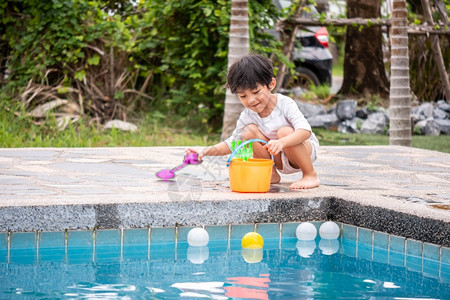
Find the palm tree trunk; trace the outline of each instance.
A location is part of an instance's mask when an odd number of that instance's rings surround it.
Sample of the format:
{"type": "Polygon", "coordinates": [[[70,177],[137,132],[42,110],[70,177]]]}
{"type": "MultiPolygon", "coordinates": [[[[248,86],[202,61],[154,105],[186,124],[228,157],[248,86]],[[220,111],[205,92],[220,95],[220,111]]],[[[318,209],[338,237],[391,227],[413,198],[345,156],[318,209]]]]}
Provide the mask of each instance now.
{"type": "MultiPolygon", "coordinates": [[[[234,61],[238,58],[249,53],[249,36],[248,13],[248,0],[232,0],[229,41],[228,60],[228,69],[234,61]]],[[[244,108],[237,96],[231,93],[228,88],[226,92],[224,115],[221,139],[223,140],[230,136],[234,129],[240,114],[244,108]]]]}
{"type": "Polygon", "coordinates": [[[411,127],[411,120],[409,68],[408,37],[408,26],[407,19],[406,0],[394,0],[391,21],[391,57],[390,100],[390,145],[412,146],[411,127]]]}

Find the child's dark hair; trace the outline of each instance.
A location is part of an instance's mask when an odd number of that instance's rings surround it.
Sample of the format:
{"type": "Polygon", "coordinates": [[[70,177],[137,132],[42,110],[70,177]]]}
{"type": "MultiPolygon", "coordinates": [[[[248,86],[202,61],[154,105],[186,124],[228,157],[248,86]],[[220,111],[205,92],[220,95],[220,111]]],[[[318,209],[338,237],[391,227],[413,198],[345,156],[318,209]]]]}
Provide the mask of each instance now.
{"type": "Polygon", "coordinates": [[[240,90],[252,90],[256,88],[258,84],[269,86],[274,76],[273,73],[273,63],[267,58],[262,55],[256,54],[249,54],[240,58],[232,64],[228,70],[226,88],[229,88],[232,93],[235,94],[240,90]]]}

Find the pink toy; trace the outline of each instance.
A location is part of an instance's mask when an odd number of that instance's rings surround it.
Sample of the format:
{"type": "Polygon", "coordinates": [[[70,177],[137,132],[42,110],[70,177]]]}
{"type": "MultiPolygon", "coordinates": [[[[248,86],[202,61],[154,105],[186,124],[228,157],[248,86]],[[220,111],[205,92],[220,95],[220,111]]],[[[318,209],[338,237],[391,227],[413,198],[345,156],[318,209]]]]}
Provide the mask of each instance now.
{"type": "Polygon", "coordinates": [[[193,164],[191,165],[201,164],[199,163],[203,162],[198,160],[198,154],[193,152],[192,152],[185,155],[183,164],[171,169],[165,169],[160,171],[156,173],[156,176],[162,179],[166,180],[171,179],[175,177],[175,172],[183,168],[188,165],[193,164]]]}

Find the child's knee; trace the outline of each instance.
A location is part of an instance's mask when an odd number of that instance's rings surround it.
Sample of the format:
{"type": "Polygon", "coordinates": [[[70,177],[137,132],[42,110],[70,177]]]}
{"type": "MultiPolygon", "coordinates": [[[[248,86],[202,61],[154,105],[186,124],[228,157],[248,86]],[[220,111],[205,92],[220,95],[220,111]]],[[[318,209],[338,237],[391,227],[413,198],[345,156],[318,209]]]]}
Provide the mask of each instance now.
{"type": "Polygon", "coordinates": [[[242,139],[246,140],[260,137],[261,133],[257,125],[255,124],[248,124],[243,130],[243,131],[241,135],[242,139]]]}
{"type": "Polygon", "coordinates": [[[277,134],[278,139],[282,138],[289,135],[294,132],[294,129],[291,127],[280,127],[282,128],[278,129],[277,134]]]}

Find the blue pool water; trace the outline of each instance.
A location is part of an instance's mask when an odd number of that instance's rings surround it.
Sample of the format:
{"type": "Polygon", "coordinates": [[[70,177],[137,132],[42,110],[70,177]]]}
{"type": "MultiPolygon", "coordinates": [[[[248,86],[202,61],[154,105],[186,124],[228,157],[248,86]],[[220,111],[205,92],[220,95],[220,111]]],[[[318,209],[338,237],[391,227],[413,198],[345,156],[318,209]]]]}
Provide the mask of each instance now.
{"type": "Polygon", "coordinates": [[[266,239],[263,250],[242,250],[240,240],[209,241],[208,246],[200,248],[191,247],[185,242],[157,244],[109,245],[78,247],[62,247],[0,250],[0,299],[56,299],[60,298],[145,299],[305,299],[388,299],[416,298],[450,299],[450,264],[376,248],[345,239],[301,242],[294,238],[278,239],[266,239]]]}

